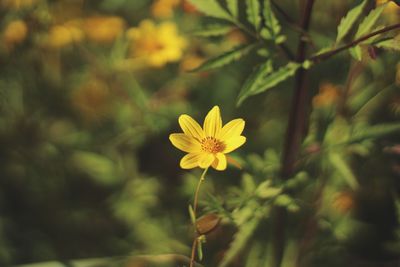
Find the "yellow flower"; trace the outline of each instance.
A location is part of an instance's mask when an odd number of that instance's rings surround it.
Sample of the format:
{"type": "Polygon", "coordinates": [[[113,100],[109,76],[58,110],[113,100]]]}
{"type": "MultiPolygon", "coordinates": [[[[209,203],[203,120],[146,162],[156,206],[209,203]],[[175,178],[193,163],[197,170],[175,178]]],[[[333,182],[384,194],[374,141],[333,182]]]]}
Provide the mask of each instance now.
{"type": "Polygon", "coordinates": [[[177,62],[182,56],[183,50],[186,46],[186,40],[178,34],[176,23],[166,22],[156,25],[151,20],[143,20],[137,28],[132,28],[127,31],[127,35],[128,39],[132,40],[131,55],[132,57],[143,61],[143,63],[153,67],[161,67],[170,62],[177,62]]]}
{"type": "Polygon", "coordinates": [[[98,16],[94,17],[86,18],[83,28],[85,32],[88,39],[95,42],[102,43],[111,43],[116,40],[117,37],[122,34],[125,29],[125,23],[123,19],[119,17],[115,16],[98,16]]]}
{"type": "Polygon", "coordinates": [[[3,38],[4,42],[7,46],[11,47],[16,44],[18,44],[24,41],[26,37],[28,32],[28,28],[25,22],[21,20],[17,20],[10,22],[6,27],[3,34],[3,38]]]}
{"type": "Polygon", "coordinates": [[[217,170],[225,170],[227,166],[227,158],[225,154],[229,153],[243,145],[247,138],[241,135],[246,122],[242,119],[234,119],[222,127],[222,121],[219,106],[214,106],[206,116],[203,124],[203,128],[192,118],[187,114],[179,116],[179,123],[184,133],[175,133],[170,135],[169,138],[173,145],[179,149],[188,153],[181,159],[180,164],[181,168],[186,169],[191,169],[196,167],[207,168],[211,166],[217,170]]]}
{"type": "Polygon", "coordinates": [[[157,18],[168,18],[173,16],[173,10],[180,4],[180,0],[156,0],[151,7],[151,11],[153,16],[157,18]]]}
{"type": "Polygon", "coordinates": [[[47,38],[47,45],[52,48],[58,49],[69,45],[73,43],[77,43],[83,40],[84,35],[81,29],[81,24],[80,20],[72,20],[60,25],[55,25],[50,28],[47,38]]]}
{"type": "Polygon", "coordinates": [[[400,14],[400,7],[396,4],[393,2],[389,0],[376,0],[376,5],[380,5],[383,4],[388,3],[384,10],[384,13],[386,13],[388,17],[389,20],[393,20],[393,22],[397,22],[398,21],[398,17],[400,14]]]}

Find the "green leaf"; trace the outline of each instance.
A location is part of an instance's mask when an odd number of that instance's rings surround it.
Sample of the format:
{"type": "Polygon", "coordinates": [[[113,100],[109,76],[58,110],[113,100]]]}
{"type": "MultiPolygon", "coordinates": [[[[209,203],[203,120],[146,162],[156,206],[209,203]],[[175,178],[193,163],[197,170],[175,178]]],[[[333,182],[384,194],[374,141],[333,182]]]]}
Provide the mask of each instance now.
{"type": "Polygon", "coordinates": [[[239,16],[238,1],[239,0],[226,0],[228,9],[232,15],[236,18],[239,16]]]}
{"type": "Polygon", "coordinates": [[[231,17],[229,13],[222,8],[217,1],[218,0],[189,0],[189,1],[192,5],[196,7],[196,9],[208,16],[223,19],[230,21],[231,17]]]}
{"type": "Polygon", "coordinates": [[[350,187],[350,188],[354,189],[354,190],[358,188],[359,186],[358,182],[351,169],[341,155],[337,153],[329,153],[328,157],[330,162],[334,168],[350,187]]]}
{"type": "Polygon", "coordinates": [[[376,8],[371,11],[365,18],[360,25],[356,33],[355,38],[358,38],[368,33],[374,26],[385,8],[387,4],[387,3],[380,5],[376,8]]]}
{"type": "Polygon", "coordinates": [[[255,69],[252,74],[248,77],[243,86],[239,95],[238,100],[238,105],[240,105],[246,97],[245,96],[246,92],[251,92],[259,90],[259,88],[263,86],[263,79],[266,75],[270,74],[273,70],[272,63],[271,61],[267,61],[267,62],[261,65],[255,69]]]}
{"type": "Polygon", "coordinates": [[[360,46],[356,46],[354,47],[349,49],[349,51],[352,57],[357,60],[360,61],[362,60],[362,50],[360,46]]]}
{"type": "Polygon", "coordinates": [[[375,139],[380,137],[398,132],[400,132],[400,123],[387,123],[383,124],[380,124],[368,127],[357,133],[356,133],[350,138],[349,143],[358,142],[365,141],[363,140],[370,139],[375,139]]]}
{"type": "Polygon", "coordinates": [[[336,40],[336,44],[340,43],[344,37],[348,34],[354,24],[361,14],[367,2],[366,0],[363,0],[361,4],[358,5],[349,11],[346,16],[342,18],[339,25],[337,30],[338,32],[336,40]]]}
{"type": "Polygon", "coordinates": [[[194,32],[190,33],[195,36],[202,37],[211,37],[220,36],[224,35],[228,33],[232,30],[232,26],[220,24],[211,24],[213,25],[208,25],[203,29],[195,30],[194,32]]]}
{"type": "Polygon", "coordinates": [[[106,157],[102,155],[90,152],[82,151],[77,151],[73,153],[71,160],[72,164],[80,171],[86,174],[97,182],[101,184],[107,185],[111,185],[116,183],[120,181],[119,177],[117,176],[116,167],[113,161],[106,157]]]}
{"type": "Polygon", "coordinates": [[[242,225],[241,226],[238,231],[235,235],[233,240],[231,243],[229,248],[224,255],[224,257],[218,266],[219,267],[227,267],[238,254],[246,245],[248,241],[251,237],[255,231],[261,219],[261,217],[255,217],[253,218],[242,225]]]}
{"type": "Polygon", "coordinates": [[[375,112],[378,108],[382,106],[385,101],[386,101],[388,96],[392,93],[394,88],[396,87],[391,85],[387,87],[383,89],[382,89],[368,100],[357,112],[354,116],[355,119],[360,120],[370,117],[371,114],[375,112]]]}
{"type": "Polygon", "coordinates": [[[203,241],[199,238],[197,240],[197,254],[199,261],[202,261],[203,257],[203,250],[202,245],[203,241]]]}
{"type": "Polygon", "coordinates": [[[249,53],[256,45],[254,44],[250,44],[252,45],[244,45],[237,47],[232,50],[225,53],[214,58],[212,58],[208,60],[204,63],[198,67],[190,71],[193,71],[191,72],[204,71],[209,70],[221,67],[238,60],[249,53]]]}
{"type": "Polygon", "coordinates": [[[286,66],[282,67],[276,71],[272,73],[272,67],[267,63],[257,70],[252,74],[250,76],[245,83],[239,95],[237,104],[238,106],[246,99],[250,96],[261,93],[271,88],[284,81],[295,74],[297,70],[301,65],[297,63],[290,62],[286,66]]]}
{"type": "Polygon", "coordinates": [[[380,40],[374,43],[375,46],[379,48],[388,49],[386,50],[400,51],[400,35],[399,35],[394,38],[388,38],[390,39],[385,38],[384,40],[380,40]]]}
{"type": "Polygon", "coordinates": [[[192,224],[195,224],[196,222],[196,217],[192,206],[189,204],[188,209],[190,217],[192,224]]]}
{"type": "Polygon", "coordinates": [[[281,195],[280,195],[275,199],[274,204],[281,207],[287,207],[291,205],[294,201],[289,195],[283,194],[281,195]]]}
{"type": "Polygon", "coordinates": [[[261,31],[261,36],[267,40],[275,39],[277,43],[278,42],[277,37],[281,31],[281,27],[279,22],[272,11],[271,4],[270,0],[264,0],[264,7],[263,12],[264,22],[264,26],[262,30],[261,31]]]}
{"type": "Polygon", "coordinates": [[[256,31],[257,31],[260,29],[261,25],[260,6],[259,0],[246,0],[246,6],[247,4],[246,12],[248,21],[255,27],[256,31]]]}

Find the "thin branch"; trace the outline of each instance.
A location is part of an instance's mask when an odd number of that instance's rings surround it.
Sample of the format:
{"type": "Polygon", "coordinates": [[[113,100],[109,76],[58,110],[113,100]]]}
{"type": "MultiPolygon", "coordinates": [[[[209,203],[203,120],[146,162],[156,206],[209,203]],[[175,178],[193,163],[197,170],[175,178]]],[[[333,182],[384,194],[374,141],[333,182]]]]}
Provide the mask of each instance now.
{"type": "Polygon", "coordinates": [[[368,34],[357,39],[336,49],[331,50],[320,54],[315,55],[309,58],[309,60],[314,62],[317,63],[327,59],[341,52],[357,45],[369,39],[370,38],[380,34],[384,33],[400,28],[400,23],[399,23],[385,27],[381,29],[368,34]]]}
{"type": "MultiPolygon", "coordinates": [[[[292,106],[289,118],[283,154],[282,161],[281,175],[282,179],[289,179],[294,173],[296,160],[300,151],[301,144],[304,133],[306,117],[307,112],[306,108],[307,104],[307,88],[305,85],[307,70],[301,68],[296,72],[294,94],[292,98],[292,106]]],[[[285,233],[287,214],[285,209],[277,207],[275,210],[274,219],[273,248],[274,248],[273,255],[274,260],[273,267],[280,267],[282,260],[284,251],[285,233]]],[[[301,26],[300,26],[303,32],[308,32],[310,24],[313,6],[314,6],[315,0],[307,0],[302,17],[301,26]]],[[[307,46],[307,42],[304,37],[304,33],[300,33],[296,61],[298,62],[302,62],[306,59],[307,46]]]]}

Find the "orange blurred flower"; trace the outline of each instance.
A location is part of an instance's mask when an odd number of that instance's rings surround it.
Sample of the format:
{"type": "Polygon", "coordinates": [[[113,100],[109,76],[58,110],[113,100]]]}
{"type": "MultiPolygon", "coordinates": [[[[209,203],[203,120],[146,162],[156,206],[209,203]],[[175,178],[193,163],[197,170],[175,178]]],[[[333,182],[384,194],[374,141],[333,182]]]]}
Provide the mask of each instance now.
{"type": "Polygon", "coordinates": [[[176,62],[182,57],[183,51],[186,46],[186,39],[179,35],[176,24],[169,22],[164,22],[156,26],[151,20],[145,20],[140,23],[139,27],[129,29],[127,32],[128,39],[132,40],[132,44],[130,53],[132,57],[141,60],[143,63],[153,67],[161,67],[170,62],[176,62]]]}
{"type": "Polygon", "coordinates": [[[173,12],[176,7],[180,4],[181,0],[157,0],[152,4],[151,8],[151,12],[154,17],[161,18],[168,18],[173,16],[173,12]]]}
{"type": "Polygon", "coordinates": [[[10,22],[6,27],[3,33],[2,39],[5,44],[8,48],[12,48],[13,46],[18,44],[24,41],[26,38],[28,32],[28,28],[26,24],[23,20],[17,20],[10,22]]]}
{"type": "Polygon", "coordinates": [[[353,209],[355,204],[354,201],[352,194],[348,192],[340,192],[336,194],[335,194],[332,205],[333,208],[340,213],[344,214],[349,212],[353,209]]]}
{"type": "Polygon", "coordinates": [[[185,72],[191,71],[201,65],[205,60],[205,58],[201,56],[194,54],[187,54],[182,60],[180,64],[180,69],[185,72]]]}
{"type": "Polygon", "coordinates": [[[187,13],[197,13],[197,11],[196,7],[189,2],[187,1],[189,0],[183,0],[182,4],[183,10],[187,13]]]}
{"type": "Polygon", "coordinates": [[[83,29],[88,39],[95,42],[102,43],[112,43],[119,36],[124,32],[125,28],[125,22],[122,18],[115,16],[96,16],[85,19],[83,26],[83,29]]]}
{"type": "Polygon", "coordinates": [[[320,86],[320,90],[318,94],[312,99],[312,103],[314,107],[315,108],[332,106],[332,105],[336,104],[340,95],[340,92],[338,87],[330,83],[325,83],[320,86]]]}

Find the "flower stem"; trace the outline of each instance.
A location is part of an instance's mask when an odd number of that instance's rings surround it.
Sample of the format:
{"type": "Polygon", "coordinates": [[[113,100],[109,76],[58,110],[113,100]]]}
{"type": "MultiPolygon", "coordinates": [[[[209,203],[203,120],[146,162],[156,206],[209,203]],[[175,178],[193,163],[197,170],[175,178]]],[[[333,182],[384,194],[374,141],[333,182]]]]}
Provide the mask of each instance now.
{"type": "Polygon", "coordinates": [[[194,265],[196,255],[196,251],[198,240],[198,235],[196,227],[197,215],[198,198],[200,190],[201,185],[204,180],[205,180],[205,176],[208,170],[208,168],[206,168],[201,175],[197,185],[194,197],[193,208],[193,212],[194,220],[193,224],[194,232],[194,239],[192,245],[191,256],[190,263],[190,267],[193,267],[194,265]]]}

